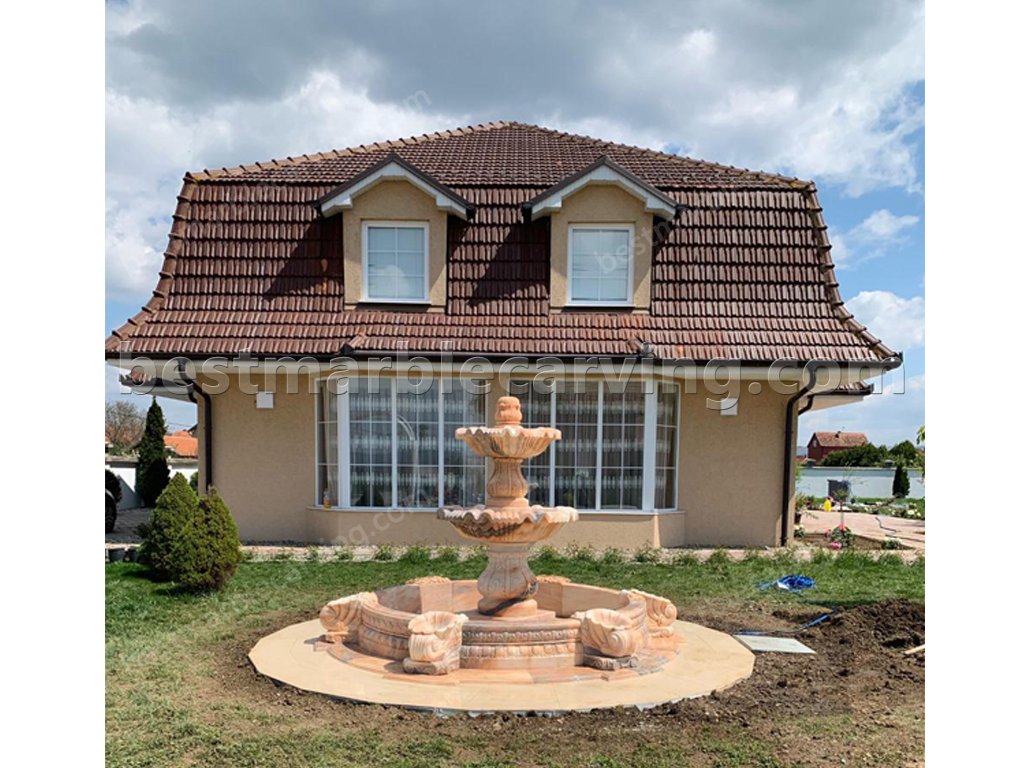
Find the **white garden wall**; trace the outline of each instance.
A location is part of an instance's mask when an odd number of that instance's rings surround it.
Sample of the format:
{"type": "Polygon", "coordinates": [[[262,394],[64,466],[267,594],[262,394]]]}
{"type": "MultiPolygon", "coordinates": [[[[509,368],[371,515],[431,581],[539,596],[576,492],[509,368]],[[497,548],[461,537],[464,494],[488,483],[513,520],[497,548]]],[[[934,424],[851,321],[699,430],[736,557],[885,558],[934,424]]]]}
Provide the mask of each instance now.
{"type": "MultiPolygon", "coordinates": [[[[105,468],[110,470],[121,480],[122,498],[118,506],[118,510],[140,507],[142,504],[141,497],[135,492],[136,458],[107,456],[105,460],[105,468]]],[[[198,461],[194,459],[170,459],[168,463],[170,468],[170,476],[180,472],[188,479],[198,471],[198,461]]]]}
{"type": "MultiPolygon", "coordinates": [[[[886,498],[891,496],[894,468],[869,468],[823,467],[802,467],[797,484],[797,493],[820,497],[828,494],[829,480],[850,482],[851,494],[854,498],[886,498]]],[[[908,474],[910,481],[910,498],[923,498],[925,494],[924,480],[919,469],[909,469],[908,474]]]]}

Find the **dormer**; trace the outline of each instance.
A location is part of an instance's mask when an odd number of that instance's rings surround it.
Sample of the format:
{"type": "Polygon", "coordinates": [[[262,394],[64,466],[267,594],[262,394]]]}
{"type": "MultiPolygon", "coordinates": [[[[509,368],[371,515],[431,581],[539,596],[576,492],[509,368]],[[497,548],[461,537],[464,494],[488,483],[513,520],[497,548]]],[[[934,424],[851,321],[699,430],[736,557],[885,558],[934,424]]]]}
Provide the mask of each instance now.
{"type": "Polygon", "coordinates": [[[381,306],[444,311],[447,274],[447,222],[450,215],[466,220],[473,216],[474,206],[455,192],[395,154],[391,155],[326,195],[316,204],[324,217],[342,215],[345,298],[346,309],[381,306]]]}
{"type": "Polygon", "coordinates": [[[645,313],[650,309],[650,284],[655,219],[673,220],[680,207],[671,198],[608,158],[602,157],[590,166],[560,182],[523,205],[524,216],[532,220],[549,216],[551,267],[550,294],[551,311],[604,309],[645,313]]]}

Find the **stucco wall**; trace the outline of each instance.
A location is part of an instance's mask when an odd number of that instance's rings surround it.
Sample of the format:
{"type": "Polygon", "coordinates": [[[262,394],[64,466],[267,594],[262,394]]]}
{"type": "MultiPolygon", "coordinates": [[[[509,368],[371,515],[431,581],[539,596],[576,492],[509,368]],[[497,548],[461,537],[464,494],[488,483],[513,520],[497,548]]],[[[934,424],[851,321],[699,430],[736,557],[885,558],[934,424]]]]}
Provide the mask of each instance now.
{"type": "MultiPolygon", "coordinates": [[[[890,497],[895,468],[887,468],[803,467],[797,487],[800,493],[820,497],[828,494],[828,480],[849,481],[854,501],[857,497],[866,498],[885,498],[890,497]]],[[[919,469],[909,469],[910,490],[909,497],[914,498],[921,498],[925,496],[924,482],[919,469]]]]}
{"type": "MultiPolygon", "coordinates": [[[[641,546],[761,546],[777,544],[780,533],[780,477],[783,455],[785,396],[769,392],[758,395],[740,394],[739,415],[730,418],[705,407],[706,392],[701,386],[696,393],[681,393],[679,441],[680,465],[678,495],[679,514],[645,515],[584,514],[580,522],[566,527],[551,542],[561,546],[573,543],[630,548],[641,546]]],[[[286,394],[283,374],[269,382],[276,392],[273,410],[256,410],[254,394],[242,394],[235,379],[223,394],[213,395],[214,482],[232,510],[244,540],[351,541],[364,537],[372,543],[459,543],[456,531],[427,512],[400,513],[324,510],[313,507],[315,479],[315,396],[308,391],[308,376],[297,376],[299,393],[286,394]]]]}
{"type": "Polygon", "coordinates": [[[686,545],[733,546],[771,546],[777,544],[781,533],[781,475],[784,457],[785,417],[786,397],[765,387],[761,394],[751,395],[745,385],[739,397],[738,416],[725,416],[704,406],[708,392],[701,386],[695,394],[682,395],[680,443],[679,507],[685,511],[686,545]]]}
{"type": "MultiPolygon", "coordinates": [[[[265,382],[263,376],[254,377],[261,390],[275,391],[273,409],[256,409],[254,394],[243,394],[234,376],[225,392],[212,396],[213,450],[213,481],[235,518],[241,538],[249,540],[302,540],[305,536],[305,508],[313,498],[315,478],[315,397],[309,393],[308,375],[294,376],[299,393],[286,393],[286,375],[281,374],[265,382]]],[[[198,422],[203,425],[203,413],[198,422]]]]}
{"type": "Polygon", "coordinates": [[[383,181],[354,198],[352,209],[343,211],[343,233],[345,296],[346,304],[353,306],[362,300],[362,221],[382,220],[426,222],[429,226],[429,244],[428,265],[429,303],[432,308],[443,308],[446,302],[447,260],[447,213],[438,209],[435,200],[407,181],[383,181]]]}
{"type": "Polygon", "coordinates": [[[643,203],[617,186],[605,184],[591,184],[565,199],[560,210],[551,216],[550,234],[551,250],[551,308],[565,307],[568,294],[567,281],[568,259],[568,227],[573,224],[602,223],[631,224],[634,228],[634,310],[647,311],[650,305],[651,244],[653,229],[653,215],[645,212],[643,203]]]}

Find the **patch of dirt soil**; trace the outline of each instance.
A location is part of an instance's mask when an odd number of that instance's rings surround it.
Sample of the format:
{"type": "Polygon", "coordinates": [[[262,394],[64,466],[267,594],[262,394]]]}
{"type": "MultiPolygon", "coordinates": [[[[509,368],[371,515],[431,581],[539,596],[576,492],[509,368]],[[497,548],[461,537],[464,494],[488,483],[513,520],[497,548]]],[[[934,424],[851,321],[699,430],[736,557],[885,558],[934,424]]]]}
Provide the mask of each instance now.
{"type": "MultiPolygon", "coordinates": [[[[307,614],[281,614],[265,617],[267,623],[225,643],[219,653],[215,678],[201,695],[223,702],[240,701],[269,714],[284,727],[318,725],[338,731],[372,731],[384,742],[446,738],[467,750],[455,758],[478,761],[486,754],[522,765],[576,764],[593,754],[629,756],[638,745],[688,749],[720,739],[731,743],[749,736],[766,747],[781,765],[923,765],[925,655],[904,656],[903,651],[924,642],[924,605],[895,599],[839,610],[823,623],[796,636],[817,655],[758,654],[752,677],[725,691],[648,710],[618,709],[550,717],[442,717],[396,708],[343,702],[276,684],[256,673],[246,658],[250,647],[263,635],[294,622],[309,619],[307,614]]],[[[821,615],[822,610],[808,604],[774,608],[759,605],[729,609],[710,603],[692,606],[680,617],[727,632],[743,629],[791,630],[821,615]]]]}

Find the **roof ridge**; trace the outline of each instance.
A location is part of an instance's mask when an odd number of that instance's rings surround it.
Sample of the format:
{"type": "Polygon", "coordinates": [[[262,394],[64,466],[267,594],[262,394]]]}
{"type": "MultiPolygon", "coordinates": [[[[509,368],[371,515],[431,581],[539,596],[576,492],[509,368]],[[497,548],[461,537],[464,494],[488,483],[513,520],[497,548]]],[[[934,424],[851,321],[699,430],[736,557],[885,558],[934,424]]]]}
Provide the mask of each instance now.
{"type": "Polygon", "coordinates": [[[265,166],[276,167],[289,167],[303,163],[382,151],[393,151],[400,148],[446,138],[484,132],[512,125],[509,121],[491,121],[491,122],[426,133],[419,136],[404,137],[339,149],[335,149],[294,157],[290,156],[280,159],[274,159],[252,163],[186,173],[186,178],[195,181],[211,180],[261,169],[265,166]]]}
{"type": "Polygon", "coordinates": [[[238,165],[186,173],[186,179],[194,181],[204,181],[239,175],[268,168],[290,167],[304,163],[383,151],[391,151],[432,141],[513,127],[541,132],[580,143],[585,143],[596,149],[615,149],[649,157],[655,157],[684,165],[688,164],[726,172],[760,181],[779,181],[799,189],[805,189],[814,184],[795,177],[744,168],[666,152],[646,147],[610,141],[583,134],[572,133],[534,124],[511,120],[500,120],[426,133],[418,136],[404,137],[350,147],[238,165]]]}
{"type": "Polygon", "coordinates": [[[749,176],[761,180],[777,180],[786,182],[798,188],[807,188],[814,183],[794,177],[761,171],[752,170],[683,155],[674,154],[649,148],[601,139],[584,134],[577,134],[541,126],[513,121],[506,121],[507,125],[533,129],[566,138],[585,141],[605,147],[612,147],[676,162],[696,164],[700,166],[733,172],[739,176],[749,176]]]}

